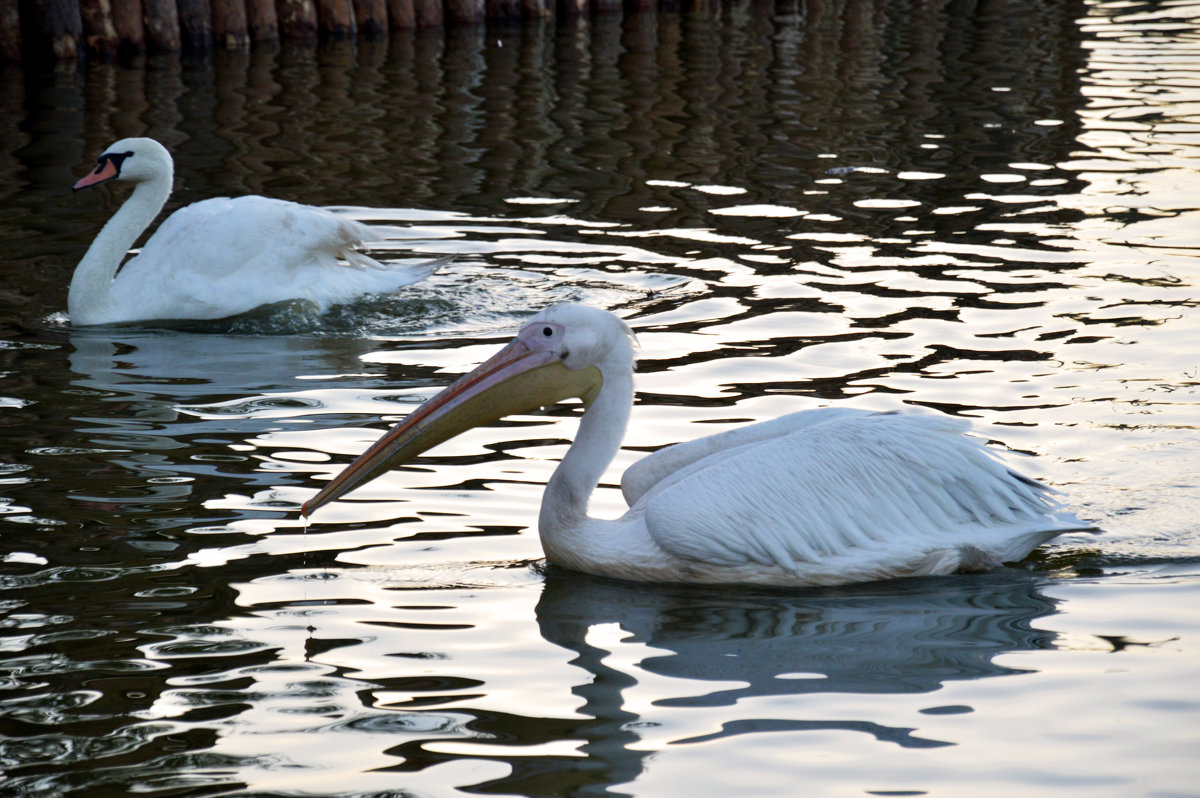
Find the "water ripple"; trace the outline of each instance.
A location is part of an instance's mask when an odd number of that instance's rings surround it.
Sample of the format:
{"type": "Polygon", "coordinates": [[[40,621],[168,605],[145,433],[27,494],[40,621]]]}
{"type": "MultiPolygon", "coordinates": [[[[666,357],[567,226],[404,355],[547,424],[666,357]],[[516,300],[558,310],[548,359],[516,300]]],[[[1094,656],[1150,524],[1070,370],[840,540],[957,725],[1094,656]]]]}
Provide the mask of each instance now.
{"type": "Polygon", "coordinates": [[[1195,660],[1200,451],[1195,178],[1200,20],[1193,3],[1114,2],[930,7],[895,0],[871,4],[742,5],[427,32],[164,61],[25,71],[0,98],[15,126],[0,151],[6,277],[0,338],[0,679],[5,789],[23,794],[545,794],[732,795],[791,796],[801,782],[815,792],[975,794],[987,772],[996,795],[1055,788],[1090,798],[1194,789],[1194,703],[1178,699],[1195,660]],[[975,577],[784,593],[619,584],[546,567],[534,527],[542,489],[575,433],[581,408],[568,404],[470,432],[303,521],[298,506],[392,422],[491,354],[531,312],[558,301],[583,301],[619,312],[638,333],[637,397],[625,443],[591,502],[594,514],[619,515],[618,472],[647,450],[756,419],[827,405],[889,410],[916,404],[972,419],[981,437],[1054,486],[1105,535],[1064,537],[1017,566],[975,577]],[[176,154],[176,204],[251,191],[327,206],[372,225],[383,258],[456,256],[438,275],[397,296],[370,298],[320,314],[294,303],[215,323],[72,329],[63,313],[71,271],[121,191],[63,201],[61,193],[118,131],[162,137],[176,154]]]}

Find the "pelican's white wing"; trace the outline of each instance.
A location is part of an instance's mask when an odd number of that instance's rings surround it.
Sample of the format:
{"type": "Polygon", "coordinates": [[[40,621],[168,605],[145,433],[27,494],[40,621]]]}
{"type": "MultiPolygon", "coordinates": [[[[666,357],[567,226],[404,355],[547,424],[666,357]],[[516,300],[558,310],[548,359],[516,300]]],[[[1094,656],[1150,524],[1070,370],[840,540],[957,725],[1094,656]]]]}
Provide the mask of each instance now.
{"type": "Polygon", "coordinates": [[[834,574],[844,567],[877,577],[916,573],[946,573],[974,559],[1009,561],[1022,558],[1038,544],[1066,530],[1090,528],[1059,508],[1045,487],[1009,470],[978,442],[964,435],[968,423],[945,415],[845,412],[823,413],[812,419],[767,422],[775,427],[743,433],[744,443],[719,451],[718,441],[698,442],[692,453],[714,450],[653,484],[630,511],[643,514],[648,535],[664,550],[685,560],[728,567],[765,566],[796,574],[834,574]]]}
{"type": "Polygon", "coordinates": [[[626,503],[631,507],[648,491],[661,481],[670,477],[678,478],[685,467],[714,454],[725,454],[737,447],[787,435],[841,417],[862,417],[873,414],[868,411],[845,408],[820,408],[788,414],[774,419],[741,426],[727,431],[664,447],[635,462],[622,474],[621,487],[626,503]]]}
{"type": "Polygon", "coordinates": [[[441,263],[424,261],[383,265],[358,250],[371,235],[370,228],[352,219],[316,207],[259,196],[207,199],[180,209],[164,221],[139,254],[123,266],[112,286],[112,301],[117,307],[135,309],[134,318],[217,318],[245,312],[262,305],[296,299],[309,300],[322,309],[370,293],[390,293],[426,277],[441,263]]]}

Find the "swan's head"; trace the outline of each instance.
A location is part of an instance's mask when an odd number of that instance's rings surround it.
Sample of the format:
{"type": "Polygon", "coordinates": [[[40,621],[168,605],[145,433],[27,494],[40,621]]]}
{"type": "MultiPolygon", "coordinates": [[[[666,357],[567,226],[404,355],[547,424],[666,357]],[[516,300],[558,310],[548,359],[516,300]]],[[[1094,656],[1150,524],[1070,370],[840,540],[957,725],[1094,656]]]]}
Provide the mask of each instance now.
{"type": "Polygon", "coordinates": [[[149,138],[126,138],[113,143],[98,157],[96,167],[87,175],[75,183],[73,188],[77,190],[110,181],[144,182],[164,179],[171,180],[173,171],[172,160],[167,150],[158,142],[149,138]]]}
{"type": "Polygon", "coordinates": [[[634,360],[633,335],[627,324],[609,312],[571,303],[552,307],[537,314],[523,326],[515,339],[488,360],[428,400],[374,444],[303,506],[302,513],[308,517],[319,507],[462,432],[512,414],[528,412],[575,396],[590,406],[607,380],[631,373],[634,360]]]}

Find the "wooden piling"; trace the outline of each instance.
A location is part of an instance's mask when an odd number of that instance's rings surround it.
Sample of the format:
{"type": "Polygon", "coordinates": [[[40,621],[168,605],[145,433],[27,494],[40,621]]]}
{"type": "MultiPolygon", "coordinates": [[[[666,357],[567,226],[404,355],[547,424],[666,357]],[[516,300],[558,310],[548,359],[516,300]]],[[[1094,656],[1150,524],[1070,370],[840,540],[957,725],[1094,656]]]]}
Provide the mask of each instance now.
{"type": "Polygon", "coordinates": [[[322,35],[345,38],[346,37],[354,37],[356,30],[352,0],[317,0],[317,11],[319,28],[322,35]]]}
{"type": "Polygon", "coordinates": [[[553,17],[555,9],[555,0],[521,0],[522,12],[523,16],[527,18],[538,18],[553,17]]]}
{"type": "Polygon", "coordinates": [[[514,19],[519,19],[522,15],[521,0],[485,0],[486,15],[489,20],[514,19]]]}
{"type": "Polygon", "coordinates": [[[444,0],[446,20],[454,24],[477,24],[484,21],[486,14],[486,0],[444,0]]]}
{"type": "Polygon", "coordinates": [[[7,61],[20,61],[23,52],[20,25],[20,16],[17,3],[13,2],[0,3],[0,60],[7,61]]]}
{"type": "Polygon", "coordinates": [[[444,23],[444,13],[441,0],[413,0],[414,12],[417,27],[441,27],[444,23]]]}
{"type": "Polygon", "coordinates": [[[247,30],[250,40],[255,43],[277,41],[280,35],[278,17],[274,0],[245,0],[245,6],[247,22],[247,30]]]}
{"type": "Polygon", "coordinates": [[[281,37],[296,40],[307,40],[316,39],[318,32],[318,16],[315,0],[278,0],[276,7],[278,16],[279,30],[281,37]]]}
{"type": "Polygon", "coordinates": [[[213,41],[212,8],[210,0],[187,0],[178,4],[177,11],[181,42],[183,47],[188,50],[203,51],[211,49],[213,41]]]}
{"type": "Polygon", "coordinates": [[[143,11],[142,0],[112,0],[113,18],[114,28],[117,36],[118,48],[123,52],[143,52],[146,47],[146,38],[143,20],[143,11]]]}
{"type": "Polygon", "coordinates": [[[182,49],[206,51],[215,46],[231,50],[246,50],[255,43],[284,40],[313,41],[323,36],[343,38],[384,38],[392,30],[443,26],[447,23],[473,25],[489,20],[585,16],[583,15],[688,8],[712,8],[718,0],[0,0],[0,61],[53,56],[59,59],[71,59],[86,55],[108,59],[119,53],[170,52],[182,49]]]}
{"type": "Polygon", "coordinates": [[[244,0],[211,0],[212,20],[212,36],[214,45],[232,51],[243,51],[249,49],[250,41],[246,8],[244,0]]]}
{"type": "Polygon", "coordinates": [[[41,40],[35,44],[39,48],[47,48],[53,56],[59,59],[76,59],[81,53],[82,23],[78,0],[42,0],[38,3],[26,5],[27,9],[36,10],[42,12],[24,26],[25,31],[31,31],[41,40]]]}
{"type": "Polygon", "coordinates": [[[386,0],[353,0],[353,9],[358,35],[367,38],[377,38],[386,37],[389,25],[386,0]]]}
{"type": "Polygon", "coordinates": [[[117,36],[113,21],[113,12],[111,0],[80,0],[80,9],[84,46],[88,54],[106,60],[115,57],[117,49],[117,36]]]}
{"type": "Polygon", "coordinates": [[[400,30],[410,29],[416,27],[416,20],[413,0],[387,0],[388,19],[391,29],[400,30]]]}
{"type": "Polygon", "coordinates": [[[169,52],[178,51],[181,47],[181,37],[175,0],[142,0],[144,29],[147,49],[152,51],[169,52]]]}

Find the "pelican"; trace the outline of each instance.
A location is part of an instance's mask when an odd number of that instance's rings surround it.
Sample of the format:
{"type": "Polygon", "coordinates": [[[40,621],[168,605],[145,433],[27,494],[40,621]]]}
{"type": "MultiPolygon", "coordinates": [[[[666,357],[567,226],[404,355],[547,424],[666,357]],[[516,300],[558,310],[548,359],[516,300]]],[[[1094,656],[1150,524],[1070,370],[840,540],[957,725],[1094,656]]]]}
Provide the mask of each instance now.
{"type": "Polygon", "coordinates": [[[631,466],[621,481],[629,510],[616,521],[588,517],[588,498],[619,448],[631,410],[633,395],[634,334],[622,320],[607,311],[568,303],[534,315],[509,345],[413,411],[301,507],[304,515],[465,430],[575,396],[585,405],[576,437],[545,487],[538,523],[541,543],[549,562],[578,571],[626,580],[683,583],[736,583],[782,586],[831,585],[986,569],[1024,558],[1032,549],[1063,532],[1093,528],[1062,508],[1048,487],[1005,467],[984,445],[965,435],[967,422],[942,415],[827,408],[799,412],[661,449],[631,466]]]}
{"type": "Polygon", "coordinates": [[[445,260],[385,265],[360,251],[371,235],[369,227],[321,208],[259,196],[207,199],[182,208],[166,219],[137,255],[121,266],[122,259],[164,206],[173,188],[173,162],[166,148],[151,138],[128,138],[115,142],[100,156],[94,169],[73,185],[76,190],[116,180],[134,183],[133,192],[98,234],[73,274],[68,297],[68,312],[73,325],[90,325],[166,319],[216,319],[244,313],[262,305],[291,300],[309,300],[321,310],[368,293],[390,293],[430,275],[445,260]]]}

